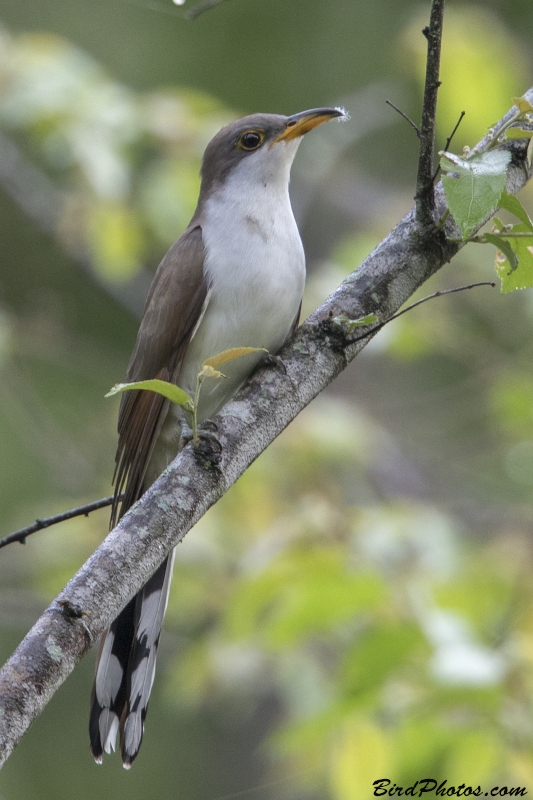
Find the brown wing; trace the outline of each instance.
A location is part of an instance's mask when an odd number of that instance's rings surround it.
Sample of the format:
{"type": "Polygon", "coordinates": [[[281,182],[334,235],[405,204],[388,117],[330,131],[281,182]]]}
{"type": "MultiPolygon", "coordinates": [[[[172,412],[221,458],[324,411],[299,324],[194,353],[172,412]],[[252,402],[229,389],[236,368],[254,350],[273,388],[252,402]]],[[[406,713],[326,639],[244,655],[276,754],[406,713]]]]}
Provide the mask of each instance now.
{"type": "MultiPolygon", "coordinates": [[[[168,251],[159,266],[152,283],[134,349],[127,370],[126,382],[157,378],[168,381],[172,380],[178,373],[193,331],[202,313],[208,289],[204,276],[204,249],[201,227],[195,226],[187,230],[168,251]]],[[[150,391],[126,392],[121,401],[118,425],[119,440],[115,462],[115,494],[111,518],[111,527],[142,494],[144,478],[149,460],[169,406],[169,402],[159,395],[150,391]],[[121,502],[118,497],[123,491],[124,497],[121,502]]]]}

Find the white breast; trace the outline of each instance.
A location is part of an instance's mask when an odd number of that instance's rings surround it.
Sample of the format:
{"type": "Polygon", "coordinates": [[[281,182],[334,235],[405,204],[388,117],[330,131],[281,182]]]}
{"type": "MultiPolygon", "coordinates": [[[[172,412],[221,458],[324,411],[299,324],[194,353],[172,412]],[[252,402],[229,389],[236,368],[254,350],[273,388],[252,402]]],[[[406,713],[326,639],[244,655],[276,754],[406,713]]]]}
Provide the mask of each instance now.
{"type": "MultiPolygon", "coordinates": [[[[204,316],[190,344],[178,383],[189,392],[194,388],[197,373],[205,359],[228,348],[242,346],[263,347],[273,354],[279,349],[288,335],[299,308],[305,282],[305,259],[302,244],[290,204],[287,181],[245,186],[238,173],[207,201],[202,218],[203,237],[206,251],[205,272],[211,288],[209,300],[204,316]]],[[[210,380],[204,384],[199,416],[204,418],[217,412],[253,369],[262,354],[255,354],[225,365],[223,371],[229,377],[218,381],[210,380]]]]}

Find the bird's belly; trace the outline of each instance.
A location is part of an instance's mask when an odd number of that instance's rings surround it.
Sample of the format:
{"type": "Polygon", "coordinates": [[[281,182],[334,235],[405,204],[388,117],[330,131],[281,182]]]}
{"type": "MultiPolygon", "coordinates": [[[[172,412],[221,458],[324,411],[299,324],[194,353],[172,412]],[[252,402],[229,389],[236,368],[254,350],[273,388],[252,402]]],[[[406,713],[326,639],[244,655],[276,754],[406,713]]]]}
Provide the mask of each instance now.
{"type": "MultiPolygon", "coordinates": [[[[290,332],[300,306],[305,280],[305,258],[296,225],[287,236],[280,236],[266,241],[260,236],[248,241],[244,249],[234,245],[217,251],[219,260],[210,263],[209,276],[211,287],[204,315],[189,345],[176,383],[190,394],[194,394],[198,372],[206,359],[230,348],[247,347],[263,348],[273,354],[279,350],[290,332]]],[[[252,372],[264,353],[260,351],[223,364],[220,368],[226,377],[218,379],[207,378],[202,385],[198,410],[198,421],[214,416],[252,372]]],[[[155,447],[147,474],[147,484],[152,483],[177,454],[179,446],[181,408],[171,406],[155,447]]]]}
{"type": "MultiPolygon", "coordinates": [[[[229,235],[225,247],[223,242],[211,256],[207,245],[206,271],[211,285],[211,292],[204,317],[189,346],[178,382],[186,391],[192,391],[196,384],[196,377],[204,360],[226,349],[242,347],[264,348],[271,353],[277,352],[285,340],[297,315],[303,292],[305,277],[305,264],[303,250],[295,223],[279,231],[273,230],[271,236],[265,236],[263,231],[252,230],[245,239],[229,235]]],[[[199,419],[214,415],[252,371],[264,353],[258,352],[225,364],[220,368],[227,377],[219,380],[207,379],[203,385],[199,408],[199,419]]]]}

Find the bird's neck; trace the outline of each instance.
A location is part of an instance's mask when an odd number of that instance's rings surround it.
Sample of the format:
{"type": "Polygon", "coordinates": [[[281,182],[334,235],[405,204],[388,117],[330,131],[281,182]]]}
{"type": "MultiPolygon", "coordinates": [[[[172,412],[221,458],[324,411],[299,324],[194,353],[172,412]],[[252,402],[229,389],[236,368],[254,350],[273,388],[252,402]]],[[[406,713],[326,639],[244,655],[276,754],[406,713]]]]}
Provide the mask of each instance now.
{"type": "Polygon", "coordinates": [[[289,194],[288,180],[273,180],[267,181],[247,180],[244,176],[235,180],[229,179],[214,190],[206,201],[202,211],[202,219],[205,225],[216,219],[218,225],[230,228],[246,223],[242,230],[246,231],[251,219],[257,223],[265,235],[270,235],[274,230],[288,226],[292,229],[295,225],[289,194]]]}

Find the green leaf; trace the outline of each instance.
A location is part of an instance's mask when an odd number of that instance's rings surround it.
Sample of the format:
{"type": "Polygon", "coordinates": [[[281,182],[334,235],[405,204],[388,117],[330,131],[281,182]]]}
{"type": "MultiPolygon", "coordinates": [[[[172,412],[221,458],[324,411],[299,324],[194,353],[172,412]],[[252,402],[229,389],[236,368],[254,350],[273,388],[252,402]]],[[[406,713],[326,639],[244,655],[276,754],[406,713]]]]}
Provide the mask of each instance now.
{"type": "Polygon", "coordinates": [[[517,106],[521,113],[526,113],[533,112],[533,107],[528,100],[522,97],[513,97],[512,100],[513,104],[517,106]]]}
{"type": "Polygon", "coordinates": [[[442,181],[449,208],[465,239],[477,227],[496,209],[505,186],[507,166],[511,157],[510,152],[498,150],[480,154],[467,160],[451,153],[441,153],[441,169],[447,173],[455,173],[455,175],[445,175],[442,181]]]}
{"type": "Polygon", "coordinates": [[[519,127],[512,127],[507,130],[505,134],[507,139],[522,139],[526,138],[530,140],[533,135],[533,130],[526,130],[519,127]]]}
{"type": "Polygon", "coordinates": [[[486,241],[496,246],[504,254],[508,261],[513,272],[518,266],[519,261],[517,256],[508,240],[503,239],[499,236],[488,233],[487,232],[484,236],[486,241]]]}
{"type": "Polygon", "coordinates": [[[215,368],[225,363],[229,362],[258,351],[269,352],[265,348],[255,347],[239,347],[235,348],[231,348],[223,351],[205,360],[202,365],[215,368]]]}
{"type": "Polygon", "coordinates": [[[152,391],[161,395],[184,408],[189,410],[193,402],[191,397],[183,390],[171,383],[157,379],[128,383],[116,384],[104,397],[110,397],[125,391],[138,390],[147,390],[152,391]]]}
{"type": "Polygon", "coordinates": [[[357,327],[361,327],[373,324],[378,322],[378,317],[374,314],[369,314],[363,317],[355,319],[351,319],[345,315],[340,315],[333,318],[332,322],[341,325],[347,326],[349,334],[357,327]]]}
{"type": "Polygon", "coordinates": [[[533,222],[517,197],[504,191],[500,199],[499,204],[500,208],[507,210],[515,216],[533,232],[533,222]]]}
{"type": "Polygon", "coordinates": [[[228,377],[218,370],[214,369],[213,367],[209,365],[204,363],[198,377],[201,378],[209,378],[216,379],[225,378],[228,377]]]}
{"type": "MultiPolygon", "coordinates": [[[[495,269],[501,280],[501,293],[508,293],[515,290],[533,287],[533,233],[531,237],[515,238],[507,240],[518,259],[518,265],[515,269],[504,251],[501,247],[496,256],[495,269]]],[[[530,233],[529,226],[520,224],[513,227],[513,233],[530,233]]]]}

